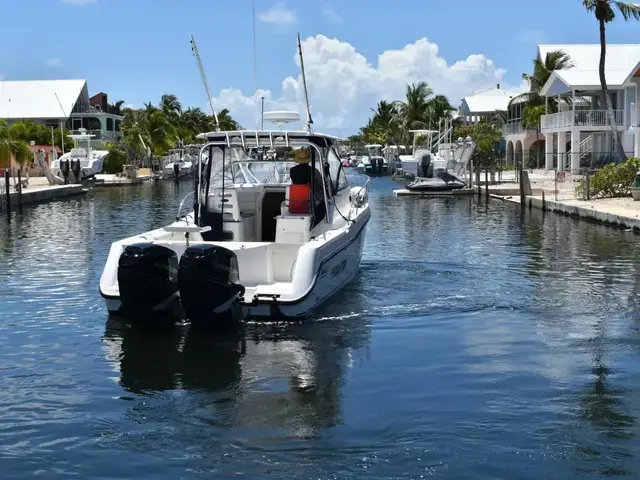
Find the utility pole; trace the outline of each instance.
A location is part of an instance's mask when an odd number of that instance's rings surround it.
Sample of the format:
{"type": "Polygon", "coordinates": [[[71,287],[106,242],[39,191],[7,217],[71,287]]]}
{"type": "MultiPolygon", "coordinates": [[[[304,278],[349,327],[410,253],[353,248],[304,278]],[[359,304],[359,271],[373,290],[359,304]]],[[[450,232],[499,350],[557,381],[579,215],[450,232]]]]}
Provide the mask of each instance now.
{"type": "Polygon", "coordinates": [[[263,96],[261,96],[261,130],[265,129],[264,128],[264,101],[265,97],[263,96]]]}

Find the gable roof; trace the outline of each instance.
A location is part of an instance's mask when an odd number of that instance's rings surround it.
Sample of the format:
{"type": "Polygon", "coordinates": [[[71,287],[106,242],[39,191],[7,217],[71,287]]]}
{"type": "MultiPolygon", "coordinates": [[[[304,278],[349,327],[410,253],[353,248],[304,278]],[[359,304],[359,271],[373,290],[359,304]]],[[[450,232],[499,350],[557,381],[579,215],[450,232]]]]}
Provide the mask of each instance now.
{"type": "MultiPolygon", "coordinates": [[[[586,70],[571,69],[554,71],[540,92],[542,96],[555,96],[567,93],[573,89],[578,90],[599,90],[601,86],[599,78],[599,72],[596,70],[586,70]]],[[[622,88],[626,81],[629,75],[629,71],[625,70],[608,70],[606,73],[607,86],[615,88],[622,88]]]]}
{"type": "Polygon", "coordinates": [[[36,80],[34,81],[0,81],[0,118],[7,119],[59,119],[68,118],[73,108],[86,87],[86,80],[36,80]]]}
{"type": "MultiPolygon", "coordinates": [[[[560,50],[569,56],[575,69],[582,70],[598,70],[600,54],[600,44],[558,44],[556,45],[538,45],[538,58],[544,59],[547,53],[554,51],[560,50]]],[[[608,44],[605,65],[605,70],[631,70],[640,60],[640,44],[608,44]]]]}
{"type": "MultiPolygon", "coordinates": [[[[598,69],[600,56],[600,44],[587,44],[559,45],[538,45],[538,58],[543,59],[550,52],[560,50],[570,57],[573,67],[568,69],[558,70],[552,74],[540,92],[542,96],[554,96],[569,93],[572,89],[583,90],[596,90],[600,88],[598,69]]],[[[609,86],[619,88],[623,86],[637,69],[640,61],[640,44],[608,44],[605,65],[605,75],[609,86]]]]}
{"type": "Polygon", "coordinates": [[[525,89],[503,89],[499,86],[468,96],[464,97],[459,112],[463,115],[470,115],[476,113],[482,113],[498,111],[506,111],[511,98],[523,93],[525,89]]]}

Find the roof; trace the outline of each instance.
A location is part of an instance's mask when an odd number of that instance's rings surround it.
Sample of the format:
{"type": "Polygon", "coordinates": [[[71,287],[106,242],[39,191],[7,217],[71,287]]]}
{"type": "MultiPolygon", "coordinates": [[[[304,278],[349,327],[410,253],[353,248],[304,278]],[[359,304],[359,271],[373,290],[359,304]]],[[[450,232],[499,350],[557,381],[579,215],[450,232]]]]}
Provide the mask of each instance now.
{"type": "MultiPolygon", "coordinates": [[[[577,90],[599,90],[601,86],[599,78],[599,72],[596,70],[586,70],[571,69],[554,71],[542,89],[541,94],[545,96],[554,96],[567,93],[574,89],[577,90]]],[[[629,70],[609,70],[605,72],[608,87],[622,88],[626,82],[630,72],[629,70]]]]}
{"type": "MultiPolygon", "coordinates": [[[[600,51],[600,44],[558,44],[556,45],[538,45],[538,54],[540,59],[546,58],[546,54],[552,51],[560,50],[569,56],[575,69],[582,70],[597,70],[599,65],[600,51]]],[[[605,67],[606,70],[631,70],[640,60],[640,44],[607,44],[606,60],[605,67]]]]}
{"type": "MultiPolygon", "coordinates": [[[[550,52],[560,50],[570,57],[573,68],[554,71],[540,92],[544,96],[554,96],[567,93],[574,89],[579,90],[600,90],[600,84],[598,71],[600,55],[600,44],[560,44],[556,45],[538,45],[538,55],[541,60],[550,52]]],[[[619,88],[624,85],[638,68],[640,60],[640,44],[608,44],[605,65],[605,72],[607,83],[610,87],[619,88]]]]}
{"type": "Polygon", "coordinates": [[[62,119],[68,117],[86,85],[86,80],[37,80],[33,81],[0,81],[0,118],[9,119],[62,119]]]}
{"type": "Polygon", "coordinates": [[[526,91],[525,89],[503,89],[499,86],[478,93],[470,96],[464,97],[460,109],[460,113],[468,115],[475,113],[479,113],[499,111],[506,111],[510,100],[514,97],[526,91]]]}
{"type": "Polygon", "coordinates": [[[255,147],[257,138],[259,146],[288,146],[289,142],[293,142],[299,144],[304,141],[316,144],[327,144],[332,145],[341,138],[320,133],[311,133],[303,131],[271,130],[239,130],[234,131],[207,132],[199,134],[197,138],[216,143],[221,142],[229,146],[233,145],[249,147],[255,147]]]}

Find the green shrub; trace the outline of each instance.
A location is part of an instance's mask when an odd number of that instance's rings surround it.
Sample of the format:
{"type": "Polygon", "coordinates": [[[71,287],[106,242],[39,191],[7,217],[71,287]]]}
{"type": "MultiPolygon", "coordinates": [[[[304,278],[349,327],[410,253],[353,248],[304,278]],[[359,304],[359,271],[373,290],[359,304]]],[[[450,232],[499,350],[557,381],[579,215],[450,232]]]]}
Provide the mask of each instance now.
{"type": "MultiPolygon", "coordinates": [[[[590,198],[603,198],[626,197],[630,195],[630,190],[635,180],[636,173],[640,170],[640,159],[636,158],[632,158],[620,164],[609,164],[590,177],[589,188],[589,192],[590,198]]],[[[577,197],[583,197],[584,193],[584,181],[582,180],[574,187],[574,192],[577,197]]]]}
{"type": "Polygon", "coordinates": [[[513,164],[505,164],[507,165],[503,165],[502,168],[503,171],[514,171],[515,169],[515,165],[513,164]]]}
{"type": "Polygon", "coordinates": [[[108,153],[105,159],[105,163],[103,169],[105,173],[110,174],[114,174],[123,172],[123,167],[126,163],[127,159],[127,153],[125,149],[120,145],[112,144],[108,144],[108,153]]]}

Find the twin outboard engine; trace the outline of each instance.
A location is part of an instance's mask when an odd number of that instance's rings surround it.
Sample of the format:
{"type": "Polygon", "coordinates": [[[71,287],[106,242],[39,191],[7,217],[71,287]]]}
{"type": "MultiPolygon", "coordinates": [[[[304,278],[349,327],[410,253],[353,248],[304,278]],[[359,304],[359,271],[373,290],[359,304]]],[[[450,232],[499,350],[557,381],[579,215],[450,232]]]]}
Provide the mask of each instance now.
{"type": "Polygon", "coordinates": [[[193,321],[208,320],[216,314],[228,312],[235,301],[245,293],[245,287],[237,283],[239,279],[238,262],[236,254],[232,251],[220,246],[209,244],[197,244],[187,248],[180,260],[178,277],[181,301],[188,318],[193,321]]]}
{"type": "Polygon", "coordinates": [[[177,163],[173,163],[173,170],[174,176],[176,180],[179,178],[180,170],[180,165],[177,163]]]}
{"type": "Polygon", "coordinates": [[[126,246],[119,259],[117,279],[119,287],[122,312],[141,315],[163,310],[177,296],[178,288],[178,256],[172,249],[152,243],[139,243],[126,246]]]}
{"type": "Polygon", "coordinates": [[[71,160],[70,163],[70,168],[72,172],[74,175],[76,183],[80,183],[80,178],[81,164],[79,159],[75,159],[77,160],[71,160]]]}
{"type": "Polygon", "coordinates": [[[210,244],[189,245],[179,260],[175,250],[155,243],[136,243],[126,247],[120,257],[117,275],[120,293],[121,309],[125,315],[139,316],[174,312],[174,302],[179,298],[187,317],[193,322],[211,322],[215,316],[232,312],[232,307],[238,298],[244,295],[245,287],[239,284],[238,258],[234,252],[223,247],[210,244]]]}
{"type": "Polygon", "coordinates": [[[64,181],[65,184],[69,183],[68,182],[68,177],[70,169],[69,163],[69,159],[64,159],[66,160],[60,160],[60,168],[64,181]]]}

